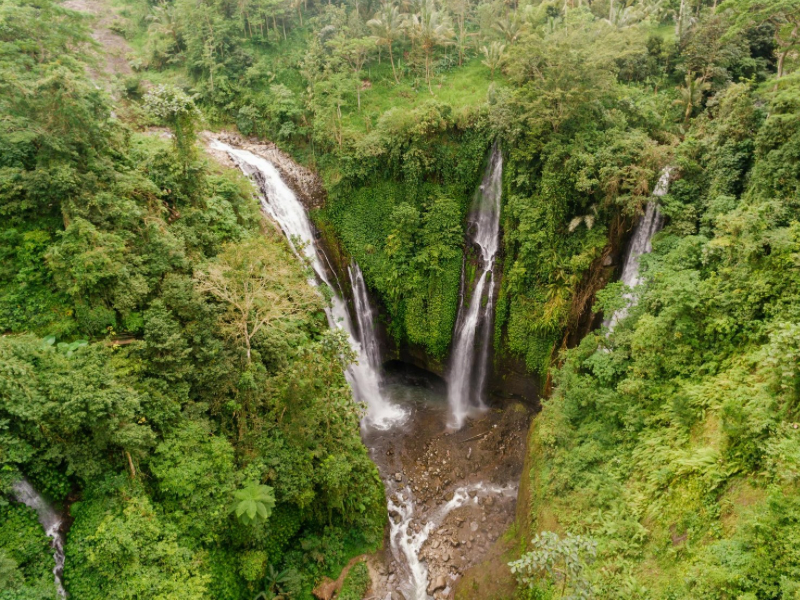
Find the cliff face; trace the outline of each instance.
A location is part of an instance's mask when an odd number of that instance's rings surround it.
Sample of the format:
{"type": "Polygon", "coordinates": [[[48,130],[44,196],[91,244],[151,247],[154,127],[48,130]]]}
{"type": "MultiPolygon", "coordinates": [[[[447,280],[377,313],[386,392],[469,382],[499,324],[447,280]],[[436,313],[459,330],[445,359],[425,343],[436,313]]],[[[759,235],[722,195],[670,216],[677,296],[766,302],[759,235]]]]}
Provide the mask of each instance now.
{"type": "MultiPolygon", "coordinates": [[[[524,361],[507,353],[497,354],[493,347],[490,351],[490,374],[487,390],[490,402],[505,403],[509,401],[521,401],[534,407],[538,406],[541,387],[538,377],[527,372],[524,361]]],[[[397,343],[387,332],[386,323],[388,318],[387,313],[376,297],[370,298],[379,317],[377,327],[385,361],[400,361],[431,373],[443,379],[447,376],[448,359],[440,360],[430,356],[424,346],[408,343],[397,343]]],[[[341,285],[343,294],[353,317],[352,295],[347,270],[350,258],[333,231],[322,228],[319,232],[319,242],[326,253],[335,272],[335,278],[341,285]]],[[[473,286],[474,281],[467,284],[473,286]]]]}
{"type": "MultiPolygon", "coordinates": [[[[224,133],[215,137],[260,155],[275,165],[289,186],[312,215],[325,205],[327,195],[321,180],[317,174],[297,163],[272,143],[249,140],[235,133],[224,133]]],[[[487,387],[490,402],[522,401],[532,406],[538,406],[541,387],[538,377],[527,372],[523,361],[506,353],[498,354],[490,348],[490,372],[487,387]]],[[[385,361],[398,361],[429,372],[442,379],[446,378],[448,365],[447,358],[440,360],[430,355],[424,346],[405,342],[399,344],[387,332],[388,313],[376,297],[370,298],[378,315],[377,331],[385,361]]],[[[317,242],[327,257],[330,280],[338,286],[354,319],[353,295],[347,270],[351,257],[339,239],[335,231],[322,221],[315,220],[317,242]]],[[[467,260],[468,264],[475,266],[475,252],[469,250],[467,260]]],[[[470,294],[475,282],[473,277],[464,285],[467,289],[464,293],[470,294]]],[[[495,276],[499,278],[503,268],[499,264],[495,269],[495,276]]],[[[224,154],[216,158],[224,163],[230,161],[224,154]]],[[[495,285],[495,295],[501,286],[495,285]]],[[[474,274],[475,268],[467,270],[474,274]]]]}

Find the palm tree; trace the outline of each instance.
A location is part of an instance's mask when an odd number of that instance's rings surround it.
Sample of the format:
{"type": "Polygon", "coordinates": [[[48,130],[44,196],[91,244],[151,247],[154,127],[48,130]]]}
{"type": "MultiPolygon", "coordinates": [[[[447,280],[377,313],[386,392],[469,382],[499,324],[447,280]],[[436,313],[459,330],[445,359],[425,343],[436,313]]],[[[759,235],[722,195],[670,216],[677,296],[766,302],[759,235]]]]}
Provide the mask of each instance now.
{"type": "Polygon", "coordinates": [[[452,39],[455,35],[450,18],[445,12],[437,9],[433,0],[426,0],[420,12],[411,16],[411,34],[416,39],[423,51],[425,58],[425,76],[431,95],[433,93],[430,81],[431,75],[431,59],[434,48],[440,45],[452,44],[452,39]]]}
{"type": "Polygon", "coordinates": [[[234,496],[237,501],[233,508],[238,519],[247,524],[251,524],[260,521],[264,522],[268,519],[275,504],[274,492],[272,487],[255,483],[251,483],[242,489],[234,492],[234,496]]]}
{"type": "Polygon", "coordinates": [[[491,69],[491,79],[494,79],[495,70],[500,67],[504,57],[504,53],[506,45],[494,40],[488,47],[484,45],[482,51],[485,57],[482,64],[491,69]]]}
{"type": "Polygon", "coordinates": [[[694,110],[701,102],[703,97],[703,93],[709,88],[709,84],[705,82],[703,77],[694,78],[694,73],[690,71],[686,73],[685,86],[679,88],[680,98],[675,100],[673,104],[683,106],[684,108],[684,125],[688,122],[694,110]]]}
{"type": "Polygon", "coordinates": [[[521,25],[516,12],[509,16],[507,15],[500,19],[493,25],[493,29],[503,36],[507,43],[513,43],[520,33],[521,25]]]}
{"type": "Polygon", "coordinates": [[[604,20],[619,29],[630,27],[644,20],[653,14],[662,9],[663,0],[654,0],[649,2],[642,1],[635,5],[625,6],[622,4],[615,5],[612,0],[609,12],[609,18],[604,20]]]}
{"type": "Polygon", "coordinates": [[[404,20],[398,8],[389,2],[382,4],[381,10],[376,13],[373,19],[368,21],[367,25],[372,30],[374,39],[379,46],[387,45],[394,78],[397,84],[399,81],[394,64],[392,47],[394,41],[399,38],[403,31],[404,27],[404,20]]]}
{"type": "Polygon", "coordinates": [[[574,217],[569,223],[568,230],[571,233],[575,231],[582,222],[583,222],[588,230],[592,229],[598,212],[596,204],[591,207],[592,212],[574,217]]]}

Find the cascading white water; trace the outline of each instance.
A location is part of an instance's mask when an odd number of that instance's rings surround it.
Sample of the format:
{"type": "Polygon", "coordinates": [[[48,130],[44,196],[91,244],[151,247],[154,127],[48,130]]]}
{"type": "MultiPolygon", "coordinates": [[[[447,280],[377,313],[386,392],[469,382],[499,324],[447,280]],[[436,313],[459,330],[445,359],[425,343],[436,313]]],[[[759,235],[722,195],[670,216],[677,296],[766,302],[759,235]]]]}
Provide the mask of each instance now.
{"type": "MultiPolygon", "coordinates": [[[[652,195],[654,199],[648,202],[644,214],[639,220],[636,225],[630,242],[620,278],[623,283],[632,290],[640,283],[640,257],[652,251],[652,237],[663,228],[665,219],[658,209],[657,199],[663,197],[668,191],[673,167],[667,166],[662,171],[652,195]]],[[[609,332],[613,330],[617,323],[627,315],[629,310],[637,301],[636,295],[632,291],[623,295],[627,301],[627,305],[614,312],[604,323],[609,332]]]]}
{"type": "Polygon", "coordinates": [[[466,304],[466,282],[462,273],[462,295],[448,376],[448,399],[451,415],[450,425],[457,429],[461,427],[470,409],[483,406],[483,393],[488,371],[489,348],[491,344],[495,278],[493,270],[500,241],[499,219],[501,208],[502,178],[502,154],[499,144],[495,143],[481,184],[475,195],[469,223],[472,241],[480,250],[480,265],[481,273],[468,304],[466,304]]]}
{"type": "Polygon", "coordinates": [[[481,482],[457,488],[451,499],[436,510],[428,519],[425,525],[416,532],[412,526],[414,515],[414,502],[411,490],[407,487],[392,495],[396,502],[390,497],[388,504],[390,515],[390,544],[395,557],[404,560],[409,572],[408,584],[403,591],[407,600],[427,600],[428,572],[425,562],[420,560],[419,555],[421,549],[431,533],[441,524],[450,512],[470,502],[478,505],[479,499],[490,495],[515,496],[517,489],[516,485],[498,486],[481,482]]]}
{"type": "Polygon", "coordinates": [[[370,303],[362,271],[355,261],[348,268],[353,294],[355,311],[358,324],[361,349],[371,373],[375,380],[374,391],[369,392],[375,394],[366,418],[370,426],[380,429],[386,429],[403,420],[407,413],[400,407],[386,400],[380,392],[380,376],[381,362],[380,347],[375,329],[373,311],[370,303]]]}
{"type": "Polygon", "coordinates": [[[59,597],[66,599],[67,595],[63,586],[62,575],[65,561],[64,546],[64,538],[61,530],[62,522],[61,516],[33,487],[27,480],[21,479],[12,484],[12,488],[15,499],[36,511],[39,521],[47,536],[51,538],[51,546],[53,550],[55,564],[53,570],[55,584],[59,597]]]}
{"type": "MultiPolygon", "coordinates": [[[[303,257],[309,261],[318,279],[332,290],[331,306],[326,311],[330,325],[344,329],[349,335],[351,345],[358,355],[358,360],[348,368],[346,375],[357,399],[368,407],[364,421],[366,425],[382,429],[389,428],[405,418],[405,411],[387,401],[381,393],[379,373],[380,363],[377,355],[371,360],[366,347],[355,340],[353,327],[344,302],[330,282],[322,258],[327,262],[327,258],[315,244],[312,226],[305,209],[294,193],[283,180],[275,166],[262,157],[243,149],[235,148],[215,139],[211,144],[212,149],[226,152],[238,167],[256,182],[261,192],[261,203],[263,208],[280,226],[298,257],[303,257]]],[[[317,285],[316,279],[312,279],[311,284],[317,285]]],[[[365,287],[362,294],[367,295],[365,287]]],[[[362,333],[362,342],[366,339],[362,333]]]]}

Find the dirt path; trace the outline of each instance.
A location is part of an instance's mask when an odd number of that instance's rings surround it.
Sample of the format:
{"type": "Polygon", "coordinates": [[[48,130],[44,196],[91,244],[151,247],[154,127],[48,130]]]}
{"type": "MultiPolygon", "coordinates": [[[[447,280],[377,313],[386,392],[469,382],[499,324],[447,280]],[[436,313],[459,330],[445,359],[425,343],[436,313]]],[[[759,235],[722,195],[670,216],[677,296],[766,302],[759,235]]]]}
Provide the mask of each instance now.
{"type": "Polygon", "coordinates": [[[92,31],[92,37],[101,47],[98,65],[100,70],[91,72],[93,78],[97,81],[102,81],[109,91],[116,77],[130,75],[132,71],[127,56],[132,50],[130,44],[120,35],[110,29],[115,23],[124,21],[109,3],[102,0],[68,0],[62,4],[66,8],[95,16],[92,31]]]}

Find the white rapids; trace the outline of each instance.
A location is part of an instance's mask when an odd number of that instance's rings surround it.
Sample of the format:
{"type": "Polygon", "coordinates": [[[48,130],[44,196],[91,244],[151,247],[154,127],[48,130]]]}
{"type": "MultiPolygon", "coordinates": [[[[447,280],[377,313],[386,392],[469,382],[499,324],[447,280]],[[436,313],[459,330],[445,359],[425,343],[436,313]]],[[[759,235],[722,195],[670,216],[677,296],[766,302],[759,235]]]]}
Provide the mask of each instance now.
{"type": "Polygon", "coordinates": [[[409,487],[399,490],[388,500],[391,550],[398,562],[406,564],[409,577],[402,590],[408,600],[427,600],[431,597],[427,594],[428,580],[427,564],[419,558],[420,551],[430,535],[443,521],[450,512],[471,502],[477,505],[480,498],[495,495],[514,497],[517,492],[517,485],[498,486],[481,482],[456,488],[452,499],[442,505],[431,514],[424,526],[415,533],[412,523],[414,516],[414,497],[409,487]],[[470,492],[475,492],[475,496],[470,498],[470,492]],[[398,502],[392,501],[393,496],[398,502]]]}
{"type": "Polygon", "coordinates": [[[24,477],[12,484],[13,495],[15,499],[36,511],[38,519],[46,534],[51,540],[55,565],[53,569],[55,584],[59,597],[66,598],[67,594],[62,581],[62,576],[65,562],[64,543],[64,538],[62,530],[62,517],[37,491],[24,477]]]}
{"type": "Polygon", "coordinates": [[[465,279],[466,269],[462,269],[462,295],[448,375],[448,400],[451,416],[450,427],[457,429],[461,428],[470,409],[484,407],[483,396],[488,370],[489,354],[492,338],[493,303],[496,279],[493,271],[500,244],[500,220],[502,185],[502,154],[499,145],[495,143],[481,184],[475,195],[470,220],[471,239],[480,249],[480,275],[468,305],[466,305],[467,285],[465,279]]]}
{"type": "Polygon", "coordinates": [[[644,214],[636,224],[627,252],[620,279],[631,291],[624,294],[627,304],[613,313],[604,323],[609,333],[614,329],[618,322],[626,317],[630,308],[636,304],[637,298],[633,290],[641,282],[640,271],[640,256],[652,252],[652,237],[664,227],[665,219],[658,209],[657,200],[667,194],[673,169],[671,166],[666,166],[662,171],[652,195],[653,199],[648,202],[644,214]]]}
{"type": "MultiPolygon", "coordinates": [[[[371,314],[363,319],[370,327],[362,326],[360,345],[356,340],[352,323],[344,302],[330,282],[323,261],[328,262],[326,256],[316,245],[312,226],[305,209],[289,186],[285,183],[276,167],[264,158],[244,149],[236,148],[215,139],[210,144],[211,148],[225,152],[246,175],[255,181],[261,193],[262,209],[277,222],[298,257],[309,261],[316,275],[311,281],[312,285],[317,285],[317,278],[332,290],[331,305],[326,311],[330,325],[342,329],[348,333],[351,345],[358,356],[357,362],[351,364],[346,373],[356,399],[366,405],[367,410],[363,423],[367,426],[383,429],[387,429],[406,419],[406,411],[385,399],[380,388],[380,356],[374,353],[379,350],[372,325],[371,314]]],[[[356,299],[356,308],[360,325],[363,317],[357,312],[369,304],[361,305],[356,299]]]]}

